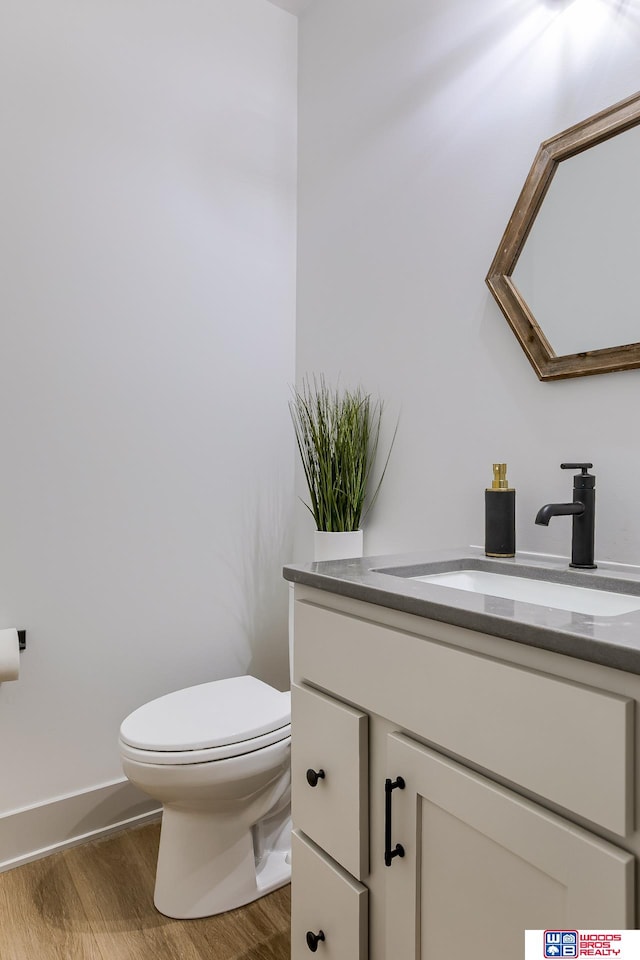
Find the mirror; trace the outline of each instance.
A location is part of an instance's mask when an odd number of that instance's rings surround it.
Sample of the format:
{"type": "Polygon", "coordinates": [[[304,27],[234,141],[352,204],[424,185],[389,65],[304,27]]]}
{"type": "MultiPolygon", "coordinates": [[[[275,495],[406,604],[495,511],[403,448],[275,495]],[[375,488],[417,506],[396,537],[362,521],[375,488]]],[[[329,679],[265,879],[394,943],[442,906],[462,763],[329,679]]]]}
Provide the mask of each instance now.
{"type": "Polygon", "coordinates": [[[485,280],[541,381],[559,379],[640,367],[640,192],[636,178],[640,165],[640,92],[541,144],[488,274],[485,280]]]}

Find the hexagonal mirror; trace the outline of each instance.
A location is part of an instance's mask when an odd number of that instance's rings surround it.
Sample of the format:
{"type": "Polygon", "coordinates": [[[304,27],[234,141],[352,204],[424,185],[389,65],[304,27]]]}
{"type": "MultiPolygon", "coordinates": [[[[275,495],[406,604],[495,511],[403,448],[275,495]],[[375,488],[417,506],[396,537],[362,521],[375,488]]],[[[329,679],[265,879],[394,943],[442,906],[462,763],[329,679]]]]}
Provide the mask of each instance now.
{"type": "Polygon", "coordinates": [[[486,282],[541,381],[582,376],[640,367],[640,187],[637,180],[640,167],[640,92],[541,144],[488,274],[486,282]]]}

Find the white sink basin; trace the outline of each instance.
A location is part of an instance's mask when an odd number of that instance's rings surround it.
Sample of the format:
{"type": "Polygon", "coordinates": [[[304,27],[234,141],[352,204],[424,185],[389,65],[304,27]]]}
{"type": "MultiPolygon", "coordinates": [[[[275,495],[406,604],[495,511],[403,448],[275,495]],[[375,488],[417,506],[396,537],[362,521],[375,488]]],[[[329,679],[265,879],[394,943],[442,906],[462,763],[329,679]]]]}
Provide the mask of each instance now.
{"type": "Polygon", "coordinates": [[[640,597],[573,585],[470,569],[413,577],[409,579],[436,585],[518,601],[522,601],[563,610],[595,616],[615,616],[640,610],[640,597]]]}

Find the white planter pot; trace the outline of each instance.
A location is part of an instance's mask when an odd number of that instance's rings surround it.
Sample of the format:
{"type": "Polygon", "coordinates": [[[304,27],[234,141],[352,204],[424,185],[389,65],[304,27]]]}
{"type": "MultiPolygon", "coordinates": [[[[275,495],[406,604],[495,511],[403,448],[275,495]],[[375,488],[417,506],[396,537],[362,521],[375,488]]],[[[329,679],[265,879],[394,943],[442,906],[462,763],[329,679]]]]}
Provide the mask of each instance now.
{"type": "Polygon", "coordinates": [[[335,560],[363,557],[363,531],[361,529],[354,531],[336,532],[314,531],[314,561],[335,560]]]}

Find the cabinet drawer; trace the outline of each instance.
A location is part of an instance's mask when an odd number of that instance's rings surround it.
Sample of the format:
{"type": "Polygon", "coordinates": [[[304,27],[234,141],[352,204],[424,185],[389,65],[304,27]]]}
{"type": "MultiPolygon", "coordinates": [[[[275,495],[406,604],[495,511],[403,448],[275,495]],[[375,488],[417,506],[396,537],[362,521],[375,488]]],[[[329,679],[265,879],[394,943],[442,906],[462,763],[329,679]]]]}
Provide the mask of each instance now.
{"type": "Polygon", "coordinates": [[[368,952],[367,938],[368,922],[368,892],[366,887],[352,878],[309,840],[294,829],[292,836],[292,901],[291,960],[308,960],[311,950],[307,942],[307,933],[317,937],[321,931],[324,938],[318,941],[317,954],[323,960],[366,960],[368,952]]]}
{"type": "Polygon", "coordinates": [[[296,674],[299,679],[313,678],[315,684],[357,703],[438,747],[622,836],[633,829],[633,700],[451,646],[429,638],[394,629],[302,601],[296,601],[296,674]]]}
{"type": "Polygon", "coordinates": [[[292,688],[292,812],[294,825],[310,837],[359,880],[368,873],[368,721],[366,715],[308,687],[294,684],[292,688]]]}

